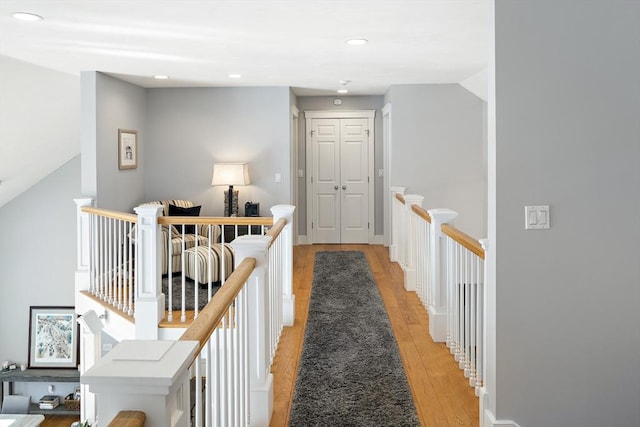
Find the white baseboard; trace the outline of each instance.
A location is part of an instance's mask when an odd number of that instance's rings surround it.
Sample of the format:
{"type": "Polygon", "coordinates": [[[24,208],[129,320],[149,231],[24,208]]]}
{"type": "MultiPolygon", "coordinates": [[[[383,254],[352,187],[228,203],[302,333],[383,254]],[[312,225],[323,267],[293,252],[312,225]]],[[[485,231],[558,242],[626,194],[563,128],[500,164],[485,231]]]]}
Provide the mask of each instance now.
{"type": "Polygon", "coordinates": [[[371,240],[370,244],[380,245],[383,245],[384,241],[384,236],[382,235],[374,235],[372,241],[371,240]]]}
{"type": "Polygon", "coordinates": [[[269,373],[264,384],[261,386],[252,386],[250,390],[250,402],[251,426],[264,427],[269,427],[271,417],[273,410],[273,375],[269,373]]]}
{"type": "Polygon", "coordinates": [[[447,312],[440,312],[433,306],[428,306],[429,326],[429,332],[434,342],[446,342],[447,317],[447,312]]]}
{"type": "Polygon", "coordinates": [[[291,295],[291,297],[283,297],[283,322],[284,326],[293,326],[295,319],[295,295],[291,295]]]}
{"type": "Polygon", "coordinates": [[[487,409],[485,409],[483,419],[481,425],[483,427],[520,427],[518,424],[510,420],[496,420],[492,413],[487,409]]]}
{"type": "Polygon", "coordinates": [[[298,235],[298,238],[297,245],[306,245],[307,243],[307,236],[305,235],[298,235]]]}
{"type": "Polygon", "coordinates": [[[409,268],[407,267],[404,271],[404,286],[406,291],[411,291],[415,292],[416,290],[416,272],[415,268],[409,268]]]}

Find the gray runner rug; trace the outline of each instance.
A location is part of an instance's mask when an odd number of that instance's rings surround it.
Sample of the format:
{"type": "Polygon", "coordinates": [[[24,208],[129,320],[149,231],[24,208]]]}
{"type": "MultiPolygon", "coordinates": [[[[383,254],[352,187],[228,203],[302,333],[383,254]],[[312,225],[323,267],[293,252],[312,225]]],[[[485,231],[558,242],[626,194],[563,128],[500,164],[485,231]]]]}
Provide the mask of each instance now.
{"type": "Polygon", "coordinates": [[[391,325],[365,255],[361,252],[320,252],[316,253],[309,312],[289,422],[290,427],[327,426],[420,426],[391,325]]]}

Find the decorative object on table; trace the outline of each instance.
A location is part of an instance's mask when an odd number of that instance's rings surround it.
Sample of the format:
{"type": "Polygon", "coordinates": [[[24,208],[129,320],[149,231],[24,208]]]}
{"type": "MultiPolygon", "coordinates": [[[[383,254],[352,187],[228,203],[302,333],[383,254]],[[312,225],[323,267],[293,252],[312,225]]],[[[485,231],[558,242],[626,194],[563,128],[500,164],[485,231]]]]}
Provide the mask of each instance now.
{"type": "Polygon", "coordinates": [[[136,169],[138,164],[137,149],[137,131],[134,130],[118,129],[118,167],[120,170],[127,169],[136,169]]]}
{"type": "Polygon", "coordinates": [[[41,409],[45,409],[49,410],[54,409],[58,406],[59,406],[60,401],[58,396],[54,395],[44,395],[39,401],[39,408],[41,409]]]}
{"type": "Polygon", "coordinates": [[[238,216],[238,191],[233,189],[233,185],[246,185],[250,184],[248,166],[246,163],[215,163],[213,170],[212,186],[228,186],[228,190],[225,194],[225,210],[224,216],[238,216]]]}
{"type": "Polygon", "coordinates": [[[6,373],[11,371],[17,369],[17,364],[13,362],[7,361],[3,361],[2,364],[2,368],[0,371],[0,373],[6,373]]]}
{"type": "Polygon", "coordinates": [[[29,368],[77,368],[78,364],[79,345],[78,334],[79,326],[76,321],[75,307],[57,306],[30,306],[28,364],[29,368]]]}
{"type": "Polygon", "coordinates": [[[75,395],[77,394],[75,393],[69,393],[64,399],[64,404],[66,409],[72,411],[79,410],[80,408],[80,397],[75,395]]]}
{"type": "Polygon", "coordinates": [[[260,216],[259,209],[259,203],[256,203],[249,201],[245,203],[245,217],[258,217],[260,216]]]}

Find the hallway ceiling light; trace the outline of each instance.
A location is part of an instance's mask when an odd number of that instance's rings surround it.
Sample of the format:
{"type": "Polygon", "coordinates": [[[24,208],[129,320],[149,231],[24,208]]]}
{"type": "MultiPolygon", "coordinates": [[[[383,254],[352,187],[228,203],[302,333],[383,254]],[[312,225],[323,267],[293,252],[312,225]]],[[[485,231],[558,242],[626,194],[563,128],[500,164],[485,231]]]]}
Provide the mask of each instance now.
{"type": "Polygon", "coordinates": [[[358,46],[366,44],[369,41],[366,39],[349,39],[351,40],[347,40],[346,43],[352,46],[358,46]]]}
{"type": "Polygon", "coordinates": [[[242,78],[242,74],[236,73],[230,73],[228,76],[229,78],[236,79],[242,78]]]}
{"type": "Polygon", "coordinates": [[[336,93],[344,94],[348,93],[348,90],[346,89],[340,89],[336,91],[338,92],[336,93]]]}
{"type": "Polygon", "coordinates": [[[154,79],[163,80],[169,79],[169,76],[167,75],[153,75],[154,79]]]}
{"type": "Polygon", "coordinates": [[[12,14],[13,18],[23,21],[34,22],[43,20],[44,19],[42,16],[35,14],[27,12],[16,12],[12,14]]]}

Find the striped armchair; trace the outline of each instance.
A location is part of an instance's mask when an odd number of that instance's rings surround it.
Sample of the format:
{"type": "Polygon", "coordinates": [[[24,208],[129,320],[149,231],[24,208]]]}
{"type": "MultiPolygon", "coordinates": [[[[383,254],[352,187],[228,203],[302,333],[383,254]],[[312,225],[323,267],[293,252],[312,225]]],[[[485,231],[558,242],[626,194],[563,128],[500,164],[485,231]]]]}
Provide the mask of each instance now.
{"type": "MultiPolygon", "coordinates": [[[[162,274],[168,274],[169,270],[169,240],[171,243],[171,273],[182,272],[182,259],[183,251],[194,247],[197,239],[199,246],[206,246],[210,243],[218,243],[220,238],[221,231],[219,226],[197,225],[195,228],[195,233],[184,234],[184,247],[183,244],[183,234],[174,226],[162,226],[162,274]],[[209,241],[209,231],[211,229],[213,234],[209,241]]],[[[172,205],[184,208],[189,208],[194,207],[193,202],[186,200],[163,200],[157,201],[146,202],[141,205],[163,205],[162,216],[169,216],[169,205],[172,205]]]]}

